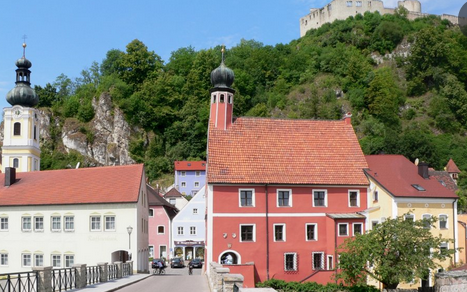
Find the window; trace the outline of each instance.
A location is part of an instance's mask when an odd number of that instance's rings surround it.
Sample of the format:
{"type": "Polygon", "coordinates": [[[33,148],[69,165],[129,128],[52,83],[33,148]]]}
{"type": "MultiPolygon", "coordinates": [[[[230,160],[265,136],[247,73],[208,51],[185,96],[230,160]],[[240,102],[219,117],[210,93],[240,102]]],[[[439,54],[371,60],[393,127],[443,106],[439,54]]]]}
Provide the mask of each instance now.
{"type": "Polygon", "coordinates": [[[176,203],[176,199],[174,198],[170,198],[169,201],[170,204],[175,205],[176,203]]]}
{"type": "Polygon", "coordinates": [[[186,172],[185,171],[181,171],[180,175],[183,177],[187,176],[186,175],[186,172]]]}
{"type": "Polygon", "coordinates": [[[74,264],[74,255],[67,255],[63,256],[65,257],[65,267],[72,267],[74,264]]]}
{"type": "Polygon", "coordinates": [[[34,229],[35,231],[39,231],[39,232],[43,231],[44,227],[44,218],[42,217],[34,217],[34,229]]]}
{"type": "Polygon", "coordinates": [[[352,7],[352,1],[346,1],[346,6],[348,7],[352,7]]]}
{"type": "Polygon", "coordinates": [[[15,122],[14,125],[14,135],[16,136],[21,135],[21,123],[17,122],[15,122]]]}
{"type": "Polygon", "coordinates": [[[22,217],[22,230],[25,231],[31,231],[32,228],[31,223],[31,217],[27,216],[29,217],[22,217]]]}
{"type": "Polygon", "coordinates": [[[427,214],[426,214],[422,216],[422,220],[424,221],[424,228],[426,229],[430,229],[431,227],[431,215],[427,214]]]}
{"type": "Polygon", "coordinates": [[[378,196],[378,194],[379,196],[378,191],[374,191],[373,194],[373,200],[374,202],[378,202],[378,198],[379,200],[378,196]]]}
{"type": "Polygon", "coordinates": [[[306,240],[309,241],[316,241],[317,239],[317,224],[306,224],[306,240]]]}
{"type": "Polygon", "coordinates": [[[44,265],[43,258],[43,254],[35,254],[35,257],[34,266],[42,266],[44,265]]]}
{"type": "Polygon", "coordinates": [[[353,236],[357,235],[358,234],[362,234],[363,226],[363,224],[361,223],[353,223],[353,236]]]}
{"type": "Polygon", "coordinates": [[[61,256],[59,255],[52,255],[51,258],[52,266],[55,267],[61,267],[61,256]]]}
{"type": "Polygon", "coordinates": [[[376,229],[376,228],[379,223],[378,221],[372,221],[372,229],[376,229]]]}
{"type": "Polygon", "coordinates": [[[240,241],[242,242],[255,241],[255,230],[254,232],[255,226],[253,225],[240,225],[240,234],[241,236],[240,241]]]}
{"type": "Polygon", "coordinates": [[[327,258],[327,264],[328,270],[333,270],[333,257],[332,255],[328,255],[327,258]]]}
{"type": "Polygon", "coordinates": [[[1,253],[0,256],[0,266],[7,266],[8,264],[8,254],[4,253],[1,253]]]}
{"type": "Polygon", "coordinates": [[[216,96],[215,93],[212,97],[212,103],[216,103],[216,96]]]}
{"type": "Polygon", "coordinates": [[[197,208],[193,208],[193,214],[198,214],[198,209],[197,208]]]}
{"type": "Polygon", "coordinates": [[[190,226],[190,235],[196,235],[196,227],[194,226],[190,226]]]}
{"type": "Polygon", "coordinates": [[[100,231],[101,229],[101,216],[91,216],[91,231],[100,231]]]}
{"type": "Polygon", "coordinates": [[[297,254],[295,253],[285,253],[284,256],[284,270],[287,271],[297,271],[297,254]]]}
{"type": "Polygon", "coordinates": [[[233,100],[232,102],[233,98],[232,100],[232,95],[228,95],[228,103],[231,104],[232,104],[233,100]]]}
{"type": "Polygon", "coordinates": [[[65,231],[74,231],[74,217],[72,216],[64,216],[64,221],[65,221],[64,223],[65,231]]]}
{"type": "Polygon", "coordinates": [[[439,215],[439,228],[442,229],[446,229],[448,228],[447,221],[448,223],[447,219],[447,215],[439,215]]]}
{"type": "Polygon", "coordinates": [[[18,158],[14,158],[13,161],[13,167],[15,168],[19,168],[19,159],[18,158]]]}
{"type": "Polygon", "coordinates": [[[274,241],[286,241],[285,224],[275,224],[273,225],[274,229],[274,241]]]}
{"type": "Polygon", "coordinates": [[[177,228],[178,232],[178,235],[183,235],[184,233],[184,228],[181,226],[177,228]]]}
{"type": "Polygon", "coordinates": [[[356,1],[356,7],[362,7],[362,1],[356,1]]]}
{"type": "Polygon", "coordinates": [[[359,207],[359,191],[349,191],[349,207],[359,207]]]}
{"type": "Polygon", "coordinates": [[[421,191],[426,191],[426,189],[421,186],[417,184],[412,184],[412,185],[416,190],[421,191]]]}
{"type": "Polygon", "coordinates": [[[221,93],[219,101],[220,103],[224,103],[224,95],[222,94],[221,93]]]}
{"type": "Polygon", "coordinates": [[[243,207],[250,206],[254,206],[254,191],[252,190],[240,190],[240,195],[239,193],[240,199],[240,206],[243,207]]]}
{"type": "Polygon", "coordinates": [[[446,242],[442,242],[440,245],[439,250],[440,248],[440,253],[445,254],[447,254],[448,247],[448,243],[446,242]]]}
{"type": "Polygon", "coordinates": [[[154,257],[154,246],[151,245],[147,248],[149,248],[149,257],[154,257]]]}
{"type": "Polygon", "coordinates": [[[194,182],[194,187],[199,187],[199,182],[194,182]]]}
{"type": "Polygon", "coordinates": [[[105,231],[115,231],[115,216],[105,216],[105,231]]]}
{"type": "Polygon", "coordinates": [[[37,128],[38,127],[34,126],[33,135],[33,139],[36,140],[37,140],[36,135],[37,128]]]}
{"type": "Polygon", "coordinates": [[[22,266],[25,267],[30,267],[31,265],[31,254],[22,254],[22,266]]]}
{"type": "Polygon", "coordinates": [[[338,226],[338,235],[341,236],[348,236],[348,223],[339,223],[338,226]]]}
{"type": "Polygon", "coordinates": [[[313,252],[312,255],[312,261],[313,270],[320,270],[324,269],[324,253],[322,252],[313,252]]]}
{"type": "Polygon", "coordinates": [[[326,190],[314,190],[313,193],[313,206],[316,207],[323,206],[321,207],[326,207],[327,203],[326,198],[326,190]]]}
{"type": "Polygon", "coordinates": [[[278,190],[277,193],[277,206],[292,206],[291,190],[278,190]]]}
{"type": "Polygon", "coordinates": [[[406,221],[407,220],[414,222],[415,220],[415,216],[412,214],[407,214],[404,216],[406,221]]]}
{"type": "Polygon", "coordinates": [[[57,232],[61,231],[61,217],[59,216],[52,216],[51,219],[51,228],[53,232],[57,232]]]}
{"type": "Polygon", "coordinates": [[[154,210],[151,208],[149,208],[149,216],[152,217],[154,216],[154,210]]]}
{"type": "Polygon", "coordinates": [[[0,220],[0,230],[3,231],[7,231],[9,227],[8,226],[8,217],[1,217],[0,220]]]}
{"type": "Polygon", "coordinates": [[[181,182],[181,187],[186,187],[186,182],[182,181],[184,182],[181,182]]]}
{"type": "Polygon", "coordinates": [[[165,232],[165,226],[161,225],[157,227],[157,233],[160,234],[164,234],[165,232]]]}
{"type": "Polygon", "coordinates": [[[202,174],[201,173],[200,171],[196,171],[195,174],[196,177],[198,177],[202,174]]]}

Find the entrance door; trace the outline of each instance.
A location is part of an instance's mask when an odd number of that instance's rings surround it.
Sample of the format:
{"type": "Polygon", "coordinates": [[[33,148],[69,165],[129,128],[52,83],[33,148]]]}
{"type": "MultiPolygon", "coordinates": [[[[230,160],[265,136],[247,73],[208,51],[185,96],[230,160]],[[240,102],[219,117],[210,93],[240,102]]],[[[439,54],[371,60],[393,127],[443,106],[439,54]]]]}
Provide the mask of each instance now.
{"type": "Polygon", "coordinates": [[[164,244],[164,246],[160,246],[159,249],[159,257],[162,258],[168,259],[167,258],[167,248],[164,244]]]}
{"type": "Polygon", "coordinates": [[[189,260],[193,259],[194,252],[194,248],[192,247],[185,247],[185,260],[191,261],[189,260]]]}

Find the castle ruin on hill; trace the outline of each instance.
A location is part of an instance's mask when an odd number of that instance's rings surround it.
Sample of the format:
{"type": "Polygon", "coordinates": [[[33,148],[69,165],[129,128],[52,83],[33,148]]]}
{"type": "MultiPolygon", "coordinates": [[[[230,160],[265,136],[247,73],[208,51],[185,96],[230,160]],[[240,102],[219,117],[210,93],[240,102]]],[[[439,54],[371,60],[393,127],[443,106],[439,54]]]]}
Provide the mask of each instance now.
{"type": "MultiPolygon", "coordinates": [[[[394,14],[396,8],[385,8],[382,0],[333,0],[322,8],[314,8],[310,9],[310,13],[300,19],[300,37],[304,36],[308,30],[320,28],[323,24],[332,22],[335,20],[342,20],[346,19],[350,16],[354,16],[358,14],[363,15],[366,11],[373,12],[377,11],[382,15],[390,13],[390,14],[394,14]]],[[[408,10],[407,18],[412,20],[416,18],[429,16],[431,14],[423,13],[421,11],[421,3],[416,0],[406,0],[402,1],[398,1],[398,6],[401,6],[408,10]]],[[[458,24],[458,16],[444,14],[439,17],[449,20],[452,24],[458,24]]]]}

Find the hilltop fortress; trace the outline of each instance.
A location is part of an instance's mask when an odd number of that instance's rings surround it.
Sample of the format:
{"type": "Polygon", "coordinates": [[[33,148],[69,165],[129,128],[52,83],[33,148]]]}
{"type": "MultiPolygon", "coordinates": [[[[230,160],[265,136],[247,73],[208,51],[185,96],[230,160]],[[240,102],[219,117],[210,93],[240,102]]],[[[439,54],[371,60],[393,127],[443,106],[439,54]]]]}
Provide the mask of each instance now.
{"type": "MultiPolygon", "coordinates": [[[[363,14],[367,11],[372,12],[378,11],[381,15],[391,13],[389,14],[394,14],[395,10],[394,8],[385,8],[382,0],[334,0],[322,8],[314,8],[310,9],[310,13],[300,19],[300,37],[304,36],[309,29],[317,29],[325,23],[330,23],[336,20],[344,20],[350,16],[354,16],[358,14],[363,14]]],[[[398,7],[402,6],[408,10],[407,18],[412,20],[416,18],[429,16],[431,14],[423,13],[421,11],[421,3],[416,0],[406,0],[398,2],[398,7]]],[[[440,18],[449,20],[452,24],[458,24],[458,16],[443,14],[440,18]]]]}

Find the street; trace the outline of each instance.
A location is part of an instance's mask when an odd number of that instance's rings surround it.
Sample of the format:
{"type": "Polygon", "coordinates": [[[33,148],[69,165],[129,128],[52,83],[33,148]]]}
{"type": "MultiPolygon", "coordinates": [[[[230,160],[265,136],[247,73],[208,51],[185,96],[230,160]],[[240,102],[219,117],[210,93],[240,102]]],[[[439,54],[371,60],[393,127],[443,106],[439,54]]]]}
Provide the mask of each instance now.
{"type": "Polygon", "coordinates": [[[132,292],[136,291],[141,292],[165,291],[176,292],[183,292],[187,291],[194,292],[210,292],[206,277],[203,273],[203,269],[193,269],[193,275],[188,275],[188,268],[173,268],[167,267],[165,270],[165,274],[159,275],[153,275],[146,279],[126,287],[120,289],[117,291],[128,292],[132,292]]]}

